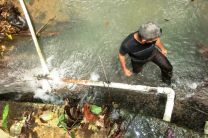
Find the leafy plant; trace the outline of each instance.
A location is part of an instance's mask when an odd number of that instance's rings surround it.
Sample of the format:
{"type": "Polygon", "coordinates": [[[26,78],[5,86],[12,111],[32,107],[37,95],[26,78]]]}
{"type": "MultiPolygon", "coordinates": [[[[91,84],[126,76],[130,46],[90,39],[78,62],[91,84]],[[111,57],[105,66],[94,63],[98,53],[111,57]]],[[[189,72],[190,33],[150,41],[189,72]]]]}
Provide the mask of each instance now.
{"type": "Polygon", "coordinates": [[[75,131],[73,130],[71,130],[70,133],[71,138],[75,138],[75,131]]]}
{"type": "Polygon", "coordinates": [[[90,111],[94,114],[98,115],[102,112],[102,108],[96,105],[90,105],[90,111]]]}
{"type": "Polygon", "coordinates": [[[65,114],[61,114],[58,119],[58,124],[56,125],[60,128],[65,128],[63,129],[67,131],[67,127],[65,114]]]}
{"type": "Polygon", "coordinates": [[[9,104],[6,104],[3,110],[2,119],[2,127],[5,129],[9,128],[8,127],[7,122],[8,124],[8,120],[9,108],[9,104]]]}

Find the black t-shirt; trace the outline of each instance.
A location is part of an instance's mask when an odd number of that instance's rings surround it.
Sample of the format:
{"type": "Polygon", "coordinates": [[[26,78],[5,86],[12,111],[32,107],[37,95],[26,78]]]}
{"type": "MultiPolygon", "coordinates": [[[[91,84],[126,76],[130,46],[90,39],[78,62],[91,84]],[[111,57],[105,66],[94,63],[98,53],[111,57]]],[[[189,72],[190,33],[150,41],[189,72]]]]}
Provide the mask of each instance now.
{"type": "Polygon", "coordinates": [[[119,53],[123,55],[129,54],[128,55],[133,59],[144,60],[149,58],[153,53],[153,52],[156,48],[155,47],[155,42],[146,44],[142,44],[135,39],[134,37],[134,33],[131,34],[123,41],[119,50],[119,53]]]}

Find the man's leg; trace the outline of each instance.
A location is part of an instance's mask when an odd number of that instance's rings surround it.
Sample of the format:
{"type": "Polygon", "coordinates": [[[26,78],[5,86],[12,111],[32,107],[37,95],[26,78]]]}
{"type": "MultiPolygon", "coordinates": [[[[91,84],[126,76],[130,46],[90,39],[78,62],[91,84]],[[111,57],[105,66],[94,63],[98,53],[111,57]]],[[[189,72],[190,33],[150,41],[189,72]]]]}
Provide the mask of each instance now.
{"type": "Polygon", "coordinates": [[[155,55],[152,60],[155,64],[159,66],[161,70],[162,80],[164,82],[170,85],[171,84],[172,72],[173,68],[168,59],[158,50],[157,49],[155,55]]]}
{"type": "Polygon", "coordinates": [[[132,60],[131,61],[132,66],[133,70],[133,73],[138,73],[142,71],[143,67],[143,65],[146,63],[139,63],[132,60]]]}

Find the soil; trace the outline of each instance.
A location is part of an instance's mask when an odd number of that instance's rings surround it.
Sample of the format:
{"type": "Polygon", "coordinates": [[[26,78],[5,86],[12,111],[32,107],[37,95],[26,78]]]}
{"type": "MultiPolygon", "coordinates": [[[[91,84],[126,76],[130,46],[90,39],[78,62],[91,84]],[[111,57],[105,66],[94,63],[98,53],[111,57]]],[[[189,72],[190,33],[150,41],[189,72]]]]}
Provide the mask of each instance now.
{"type": "MultiPolygon", "coordinates": [[[[1,101],[0,104],[0,114],[2,114],[2,110],[5,105],[9,103],[8,129],[9,128],[16,122],[22,120],[24,114],[27,113],[31,113],[33,112],[32,116],[32,120],[29,129],[24,134],[29,138],[68,138],[69,136],[68,132],[63,129],[64,128],[60,128],[57,126],[58,118],[58,114],[63,113],[64,107],[62,106],[47,104],[24,103],[10,102],[5,102],[1,101]],[[52,114],[53,116],[49,121],[45,122],[43,122],[40,118],[40,116],[46,112],[52,114]]],[[[106,133],[105,129],[101,131],[98,133],[93,133],[92,131],[84,129],[79,129],[75,134],[77,138],[90,138],[105,137],[106,133]]],[[[15,136],[15,135],[10,132],[10,136],[15,136]]],[[[1,124],[0,122],[0,127],[2,128],[1,124]]],[[[1,135],[1,130],[0,133],[1,135]]]]}

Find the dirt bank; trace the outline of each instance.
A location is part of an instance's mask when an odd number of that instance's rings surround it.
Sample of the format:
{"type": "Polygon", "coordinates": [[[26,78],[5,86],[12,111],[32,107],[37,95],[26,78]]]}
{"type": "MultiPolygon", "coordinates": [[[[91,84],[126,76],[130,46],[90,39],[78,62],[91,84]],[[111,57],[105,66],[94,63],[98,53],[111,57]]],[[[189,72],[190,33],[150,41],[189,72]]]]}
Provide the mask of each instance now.
{"type": "MultiPolygon", "coordinates": [[[[124,91],[112,90],[110,90],[110,96],[106,90],[99,90],[99,92],[93,93],[95,92],[91,93],[86,97],[93,97],[94,100],[92,102],[96,103],[100,105],[111,105],[112,103],[116,103],[121,107],[128,110],[129,112],[142,114],[142,115],[155,117],[161,119],[163,118],[164,110],[165,109],[166,97],[163,95],[159,95],[151,94],[149,95],[145,94],[141,94],[124,91]]],[[[206,100],[206,94],[202,89],[201,93],[199,90],[198,94],[184,100],[175,100],[175,103],[171,122],[176,124],[180,126],[186,127],[193,130],[203,133],[204,129],[205,121],[207,121],[208,119],[208,104],[206,100]]],[[[34,93],[28,93],[22,94],[22,96],[20,99],[20,94],[16,93],[15,93],[8,95],[9,94],[0,95],[1,99],[0,100],[13,100],[16,98],[15,97],[19,96],[19,99],[15,99],[18,101],[26,101],[41,102],[41,100],[35,99],[33,97],[34,93]]],[[[65,93],[63,98],[67,98],[71,99],[79,97],[84,97],[80,95],[86,94],[82,92],[79,93],[75,92],[72,97],[69,93],[68,97],[65,93]]]]}
{"type": "MultiPolygon", "coordinates": [[[[0,104],[0,114],[3,114],[2,111],[4,107],[8,104],[9,106],[9,112],[7,122],[8,120],[8,127],[10,131],[10,135],[13,136],[18,136],[20,132],[18,128],[20,127],[15,127],[15,123],[16,124],[24,119],[24,116],[30,116],[27,120],[25,126],[24,125],[21,131],[21,137],[46,138],[50,137],[53,138],[53,137],[60,138],[69,137],[69,133],[63,128],[58,125],[58,123],[60,120],[60,115],[64,113],[64,106],[61,106],[49,104],[43,104],[27,103],[7,102],[1,101],[0,104]]],[[[156,127],[158,124],[160,128],[158,129],[161,137],[161,135],[166,136],[165,132],[167,128],[171,128],[171,131],[175,130],[174,131],[176,137],[199,137],[200,135],[199,134],[183,128],[175,126],[175,125],[160,121],[160,120],[153,118],[151,118],[150,122],[151,128],[153,123],[156,127]]],[[[75,136],[78,138],[89,138],[106,137],[107,133],[107,128],[102,129],[96,133],[85,128],[78,128],[75,132],[75,136]]],[[[9,135],[1,131],[1,129],[0,130],[0,134],[9,135]]],[[[138,115],[139,118],[144,118],[140,115],[138,115]]],[[[0,128],[2,128],[2,123],[0,123],[0,128]]],[[[2,121],[2,117],[0,117],[1,122],[2,121]]],[[[143,121],[146,120],[145,117],[143,121]]],[[[111,128],[114,129],[116,128],[111,128]]]]}

